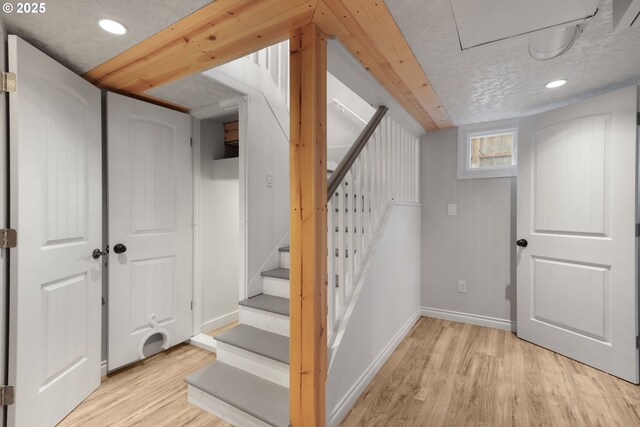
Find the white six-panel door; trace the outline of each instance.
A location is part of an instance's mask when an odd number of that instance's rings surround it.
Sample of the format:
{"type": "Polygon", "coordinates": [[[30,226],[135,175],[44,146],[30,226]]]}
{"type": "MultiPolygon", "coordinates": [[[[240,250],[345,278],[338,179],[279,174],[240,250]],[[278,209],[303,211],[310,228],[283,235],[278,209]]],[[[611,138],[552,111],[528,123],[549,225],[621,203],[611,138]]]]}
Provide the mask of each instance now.
{"type": "Polygon", "coordinates": [[[638,332],[638,308],[635,223],[637,190],[636,183],[638,88],[633,86],[539,115],[532,121],[532,137],[523,134],[519,139],[518,196],[518,238],[528,241],[528,246],[518,248],[518,324],[518,336],[632,382],[638,383],[638,350],[635,345],[638,332]]]}
{"type": "Polygon", "coordinates": [[[190,119],[188,115],[115,94],[109,93],[107,97],[108,201],[109,266],[108,309],[108,367],[110,371],[138,360],[144,355],[144,343],[153,335],[161,340],[149,345],[150,350],[167,347],[189,340],[192,330],[193,255],[192,214],[192,153],[190,145],[190,119]],[[126,246],[126,252],[116,253],[117,243],[126,246]]]}
{"type": "Polygon", "coordinates": [[[18,230],[18,247],[11,250],[10,283],[9,383],[15,386],[16,401],[8,410],[9,426],[53,426],[93,391],[100,384],[101,312],[101,260],[92,259],[92,250],[102,248],[101,98],[98,89],[17,37],[9,35],[9,69],[18,75],[18,89],[10,95],[10,166],[11,227],[18,230]]]}

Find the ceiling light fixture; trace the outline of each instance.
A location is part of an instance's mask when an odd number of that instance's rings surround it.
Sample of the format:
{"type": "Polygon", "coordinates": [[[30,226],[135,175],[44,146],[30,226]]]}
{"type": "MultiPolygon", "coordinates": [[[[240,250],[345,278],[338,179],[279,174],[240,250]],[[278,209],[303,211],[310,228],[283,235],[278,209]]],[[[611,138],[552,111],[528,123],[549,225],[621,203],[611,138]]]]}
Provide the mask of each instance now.
{"type": "Polygon", "coordinates": [[[112,19],[105,19],[107,18],[98,20],[99,26],[105,31],[117,35],[123,35],[127,33],[127,27],[123,24],[119,22],[112,19]]]}
{"type": "Polygon", "coordinates": [[[555,88],[560,87],[566,84],[567,82],[566,80],[562,79],[558,80],[557,80],[549,82],[544,86],[547,88],[555,88]]]}

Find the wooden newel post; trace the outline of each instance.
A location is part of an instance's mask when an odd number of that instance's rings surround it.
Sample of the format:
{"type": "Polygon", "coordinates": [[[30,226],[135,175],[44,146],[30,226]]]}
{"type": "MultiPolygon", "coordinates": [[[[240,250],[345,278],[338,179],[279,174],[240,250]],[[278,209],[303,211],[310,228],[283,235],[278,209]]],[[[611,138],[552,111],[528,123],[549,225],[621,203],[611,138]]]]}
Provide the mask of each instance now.
{"type": "Polygon", "coordinates": [[[290,161],[290,220],[291,224],[290,249],[291,258],[290,277],[291,286],[290,309],[290,415],[292,427],[323,427],[325,423],[325,385],[327,373],[327,334],[326,330],[327,308],[326,293],[327,253],[327,187],[326,142],[326,39],[322,31],[313,23],[290,32],[290,94],[291,98],[290,161]]]}

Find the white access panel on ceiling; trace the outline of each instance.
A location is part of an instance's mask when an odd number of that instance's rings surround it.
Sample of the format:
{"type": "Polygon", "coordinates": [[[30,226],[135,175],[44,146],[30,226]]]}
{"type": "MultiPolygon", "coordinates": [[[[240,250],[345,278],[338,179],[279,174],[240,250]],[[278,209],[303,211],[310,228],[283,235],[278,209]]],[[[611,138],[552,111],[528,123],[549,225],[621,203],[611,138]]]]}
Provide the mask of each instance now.
{"type": "Polygon", "coordinates": [[[599,0],[493,0],[450,0],[462,50],[556,26],[574,23],[576,24],[594,15],[597,10],[599,0]]]}

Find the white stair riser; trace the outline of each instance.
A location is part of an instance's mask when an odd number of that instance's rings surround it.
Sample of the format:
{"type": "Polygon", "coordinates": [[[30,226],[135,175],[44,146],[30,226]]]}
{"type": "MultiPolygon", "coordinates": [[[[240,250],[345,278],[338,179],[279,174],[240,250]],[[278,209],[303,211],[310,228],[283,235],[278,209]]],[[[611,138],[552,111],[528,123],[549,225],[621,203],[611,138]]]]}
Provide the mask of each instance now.
{"type": "Polygon", "coordinates": [[[252,427],[271,427],[270,425],[239,409],[191,385],[188,385],[188,402],[198,407],[235,426],[252,427]]]}
{"type": "Polygon", "coordinates": [[[289,365],[234,346],[229,344],[217,341],[217,353],[216,360],[244,371],[287,388],[289,387],[289,365]]]}
{"type": "Polygon", "coordinates": [[[288,316],[282,315],[248,307],[240,306],[239,315],[239,319],[240,323],[280,335],[289,337],[289,328],[290,320],[288,316]]]}
{"type": "Polygon", "coordinates": [[[281,279],[269,277],[263,277],[263,293],[269,295],[285,298],[289,299],[290,295],[290,281],[285,279],[281,279]]]}
{"type": "Polygon", "coordinates": [[[280,252],[280,267],[283,268],[290,269],[290,252],[280,252]]]}

